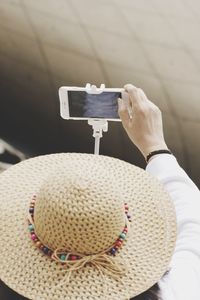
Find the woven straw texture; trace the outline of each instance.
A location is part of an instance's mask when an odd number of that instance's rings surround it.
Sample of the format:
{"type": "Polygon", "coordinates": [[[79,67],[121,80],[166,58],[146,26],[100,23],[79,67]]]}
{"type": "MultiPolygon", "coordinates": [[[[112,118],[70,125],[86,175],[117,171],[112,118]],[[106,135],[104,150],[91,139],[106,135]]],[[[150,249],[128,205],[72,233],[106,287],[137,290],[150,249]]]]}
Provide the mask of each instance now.
{"type": "Polygon", "coordinates": [[[20,294],[30,299],[37,300],[94,300],[99,299],[103,300],[112,299],[127,300],[143,292],[157,282],[167,270],[175,246],[176,234],[176,220],[174,208],[169,196],[158,181],[141,169],[130,164],[117,159],[104,156],[95,156],[91,154],[55,154],[42,156],[24,161],[12,167],[0,175],[0,278],[11,288],[20,294]],[[102,275],[95,266],[88,265],[72,273],[70,283],[56,287],[65,275],[59,271],[64,270],[61,264],[52,260],[33,245],[27,226],[27,217],[30,201],[34,194],[38,195],[35,210],[35,224],[38,235],[46,245],[53,249],[59,246],[66,247],[68,250],[87,254],[99,252],[111,246],[122,230],[125,220],[123,208],[123,203],[127,201],[132,220],[127,238],[115,259],[127,268],[126,274],[120,276],[119,280],[114,279],[110,276],[102,275]]]}

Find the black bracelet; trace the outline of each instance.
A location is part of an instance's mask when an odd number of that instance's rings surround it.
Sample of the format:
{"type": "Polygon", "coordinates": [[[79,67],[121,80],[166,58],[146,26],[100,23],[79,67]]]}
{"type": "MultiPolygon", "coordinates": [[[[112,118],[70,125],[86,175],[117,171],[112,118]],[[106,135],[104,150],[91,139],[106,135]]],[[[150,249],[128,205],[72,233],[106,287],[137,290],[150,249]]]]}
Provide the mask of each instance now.
{"type": "Polygon", "coordinates": [[[165,149],[161,150],[159,150],[153,151],[148,154],[146,158],[146,162],[148,163],[149,159],[153,156],[159,154],[164,154],[162,153],[167,154],[171,154],[173,153],[169,150],[165,149]]]}

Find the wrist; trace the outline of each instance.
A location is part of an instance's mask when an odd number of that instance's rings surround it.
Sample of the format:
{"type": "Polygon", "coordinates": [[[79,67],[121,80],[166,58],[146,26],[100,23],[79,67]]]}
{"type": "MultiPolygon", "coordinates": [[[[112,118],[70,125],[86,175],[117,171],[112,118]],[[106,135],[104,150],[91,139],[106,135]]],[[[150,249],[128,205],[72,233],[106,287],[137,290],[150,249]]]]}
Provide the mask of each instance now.
{"type": "Polygon", "coordinates": [[[146,158],[146,162],[148,163],[151,159],[152,158],[161,154],[166,154],[170,155],[169,154],[171,155],[173,153],[168,149],[161,149],[159,150],[153,151],[148,154],[146,158]]]}
{"type": "Polygon", "coordinates": [[[143,151],[141,151],[145,159],[146,159],[147,156],[152,152],[160,150],[169,150],[169,148],[167,146],[165,142],[163,143],[161,143],[154,145],[146,147],[143,151]]]}

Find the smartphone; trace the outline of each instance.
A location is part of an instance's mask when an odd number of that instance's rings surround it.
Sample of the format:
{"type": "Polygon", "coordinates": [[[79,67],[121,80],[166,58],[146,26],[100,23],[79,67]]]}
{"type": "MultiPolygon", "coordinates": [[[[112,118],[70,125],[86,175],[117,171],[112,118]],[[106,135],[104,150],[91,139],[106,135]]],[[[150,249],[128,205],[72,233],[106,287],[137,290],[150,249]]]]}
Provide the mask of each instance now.
{"type": "Polygon", "coordinates": [[[67,119],[81,120],[96,119],[105,119],[109,121],[120,121],[120,118],[118,114],[118,98],[122,98],[122,93],[125,89],[115,88],[106,88],[102,90],[97,88],[93,91],[86,88],[80,87],[65,87],[67,86],[59,88],[59,94],[61,111],[60,111],[62,118],[67,119]]]}

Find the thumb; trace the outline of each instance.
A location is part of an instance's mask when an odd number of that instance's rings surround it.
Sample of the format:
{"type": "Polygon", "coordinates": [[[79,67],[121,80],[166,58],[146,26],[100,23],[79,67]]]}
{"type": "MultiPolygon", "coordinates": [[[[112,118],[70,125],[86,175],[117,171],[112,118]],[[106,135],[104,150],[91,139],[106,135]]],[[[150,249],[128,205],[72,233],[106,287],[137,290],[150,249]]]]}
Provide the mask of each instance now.
{"type": "Polygon", "coordinates": [[[118,113],[121,119],[124,126],[126,126],[128,123],[130,119],[129,113],[127,108],[123,99],[119,98],[118,99],[118,113]]]}

